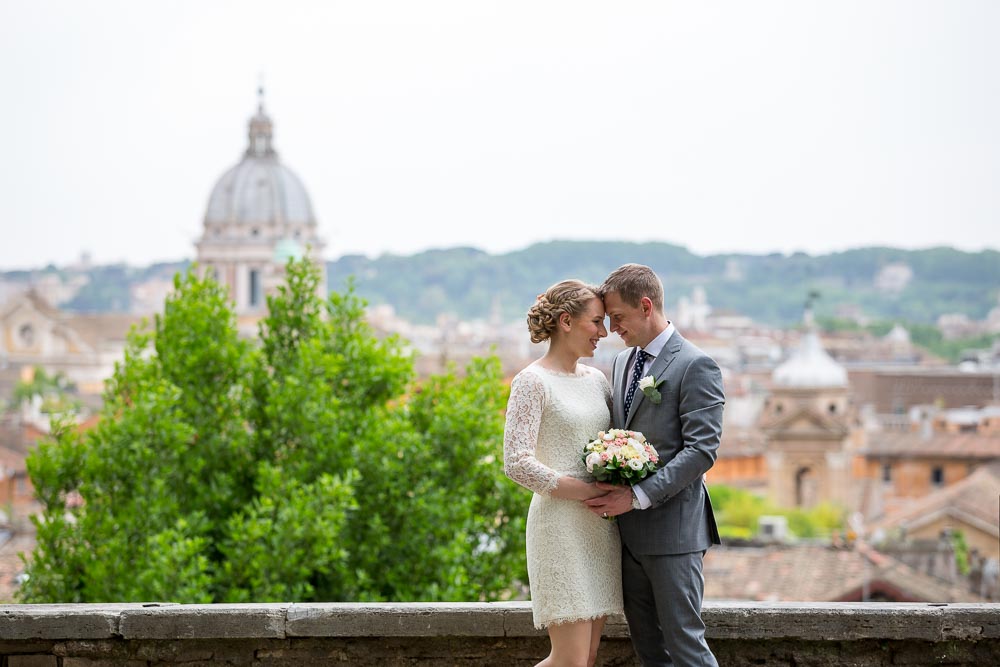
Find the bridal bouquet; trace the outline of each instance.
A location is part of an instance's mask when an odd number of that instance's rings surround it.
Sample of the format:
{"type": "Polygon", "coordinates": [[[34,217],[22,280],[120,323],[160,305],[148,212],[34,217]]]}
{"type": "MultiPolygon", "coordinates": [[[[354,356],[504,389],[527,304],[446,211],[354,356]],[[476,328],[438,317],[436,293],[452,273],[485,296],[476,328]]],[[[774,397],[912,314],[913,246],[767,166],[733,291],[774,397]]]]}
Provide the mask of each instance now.
{"type": "Polygon", "coordinates": [[[615,485],[633,484],[655,471],[658,458],[656,451],[646,440],[642,432],[617,429],[599,432],[598,437],[585,445],[583,459],[589,472],[599,481],[615,485]]]}

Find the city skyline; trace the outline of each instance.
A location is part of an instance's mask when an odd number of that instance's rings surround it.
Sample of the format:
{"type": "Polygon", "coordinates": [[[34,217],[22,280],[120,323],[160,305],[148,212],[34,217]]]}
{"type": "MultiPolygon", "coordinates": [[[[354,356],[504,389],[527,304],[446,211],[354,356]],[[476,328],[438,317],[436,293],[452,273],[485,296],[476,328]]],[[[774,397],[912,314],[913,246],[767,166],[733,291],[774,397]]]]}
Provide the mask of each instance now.
{"type": "Polygon", "coordinates": [[[85,251],[98,263],[142,264],[193,258],[210,189],[246,148],[246,119],[256,110],[256,89],[262,72],[279,155],[307,186],[330,260],[345,254],[409,254],[436,247],[473,246],[496,255],[550,239],[666,241],[699,254],[793,252],[820,254],[862,246],[1000,248],[1000,197],[992,186],[1000,172],[999,93],[988,66],[1000,53],[991,35],[1000,23],[1000,7],[984,2],[949,4],[910,2],[813,4],[774,2],[712,6],[642,3],[610,9],[600,3],[364,3],[87,3],[6,3],[0,10],[0,84],[9,96],[0,111],[10,157],[1,167],[2,270],[74,263],[85,251]]]}

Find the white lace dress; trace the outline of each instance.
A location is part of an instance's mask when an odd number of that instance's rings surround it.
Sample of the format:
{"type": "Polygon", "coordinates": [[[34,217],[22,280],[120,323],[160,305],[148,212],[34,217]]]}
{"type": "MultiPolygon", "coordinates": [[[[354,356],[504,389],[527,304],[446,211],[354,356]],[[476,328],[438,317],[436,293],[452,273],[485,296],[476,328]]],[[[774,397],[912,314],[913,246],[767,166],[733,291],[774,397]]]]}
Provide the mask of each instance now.
{"type": "Polygon", "coordinates": [[[526,540],[527,562],[535,627],[542,628],[552,624],[592,619],[622,613],[621,550],[617,525],[593,514],[580,501],[554,498],[550,494],[562,474],[591,481],[581,457],[584,445],[610,424],[610,387],[605,375],[596,369],[580,364],[576,374],[557,373],[534,362],[513,378],[507,411],[504,444],[504,466],[507,477],[534,492],[527,517],[526,540]]]}

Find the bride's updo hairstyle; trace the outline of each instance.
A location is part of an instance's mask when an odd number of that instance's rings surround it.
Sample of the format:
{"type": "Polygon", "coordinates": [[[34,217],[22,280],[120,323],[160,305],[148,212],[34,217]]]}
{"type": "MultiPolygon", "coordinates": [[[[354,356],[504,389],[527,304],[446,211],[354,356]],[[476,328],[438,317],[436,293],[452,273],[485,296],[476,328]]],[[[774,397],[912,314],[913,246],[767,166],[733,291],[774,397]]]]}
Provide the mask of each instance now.
{"type": "Polygon", "coordinates": [[[598,296],[595,288],[578,280],[572,279],[562,281],[552,286],[544,293],[539,295],[527,314],[527,320],[531,341],[536,344],[548,340],[558,324],[560,315],[565,312],[574,318],[585,312],[588,302],[598,296]]]}

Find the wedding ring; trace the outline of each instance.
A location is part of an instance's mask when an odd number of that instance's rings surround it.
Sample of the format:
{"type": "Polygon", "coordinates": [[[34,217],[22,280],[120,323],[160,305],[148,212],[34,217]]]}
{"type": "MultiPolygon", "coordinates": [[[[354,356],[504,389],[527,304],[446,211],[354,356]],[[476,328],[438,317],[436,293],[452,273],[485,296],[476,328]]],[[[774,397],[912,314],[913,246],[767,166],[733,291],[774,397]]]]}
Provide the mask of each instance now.
{"type": "Polygon", "coordinates": [[[604,519],[608,519],[608,515],[606,512],[602,514],[602,516],[604,519]]]}

